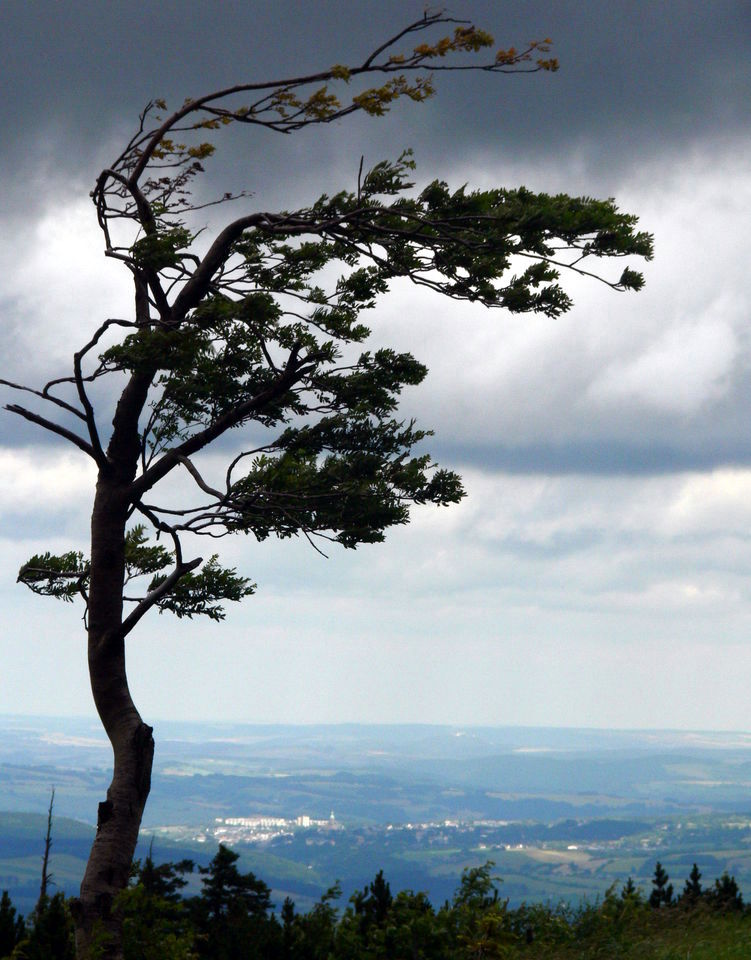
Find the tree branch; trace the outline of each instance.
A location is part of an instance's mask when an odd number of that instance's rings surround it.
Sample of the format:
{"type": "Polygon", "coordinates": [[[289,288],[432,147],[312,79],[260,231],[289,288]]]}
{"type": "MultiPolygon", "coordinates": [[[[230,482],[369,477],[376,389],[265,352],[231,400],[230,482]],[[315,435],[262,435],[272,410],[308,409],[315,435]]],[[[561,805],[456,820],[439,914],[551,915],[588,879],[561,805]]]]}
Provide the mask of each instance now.
{"type": "Polygon", "coordinates": [[[97,458],[93,447],[82,438],[71,431],[16,404],[5,405],[6,410],[16,414],[31,422],[35,423],[43,428],[64,438],[71,442],[97,462],[97,458]]]}
{"type": "Polygon", "coordinates": [[[100,468],[106,464],[106,456],[102,447],[96,425],[94,410],[85,390],[81,364],[83,353],[79,351],[74,354],[74,376],[77,392],[85,412],[85,419],[95,459],[100,468]]]}
{"type": "Polygon", "coordinates": [[[239,218],[231,223],[220,232],[202,259],[199,266],[175,299],[172,309],[172,323],[179,323],[203,298],[208,291],[212,280],[216,272],[225,261],[232,244],[249,228],[258,225],[270,216],[265,213],[257,213],[239,218]]]}
{"type": "Polygon", "coordinates": [[[173,572],[143,599],[122,623],[121,635],[124,639],[134,628],[143,616],[160,600],[169,593],[182,577],[197,567],[203,562],[203,558],[200,557],[186,563],[178,562],[173,572]]]}
{"type": "Polygon", "coordinates": [[[175,454],[178,460],[189,472],[201,490],[214,497],[219,501],[223,501],[226,495],[211,487],[204,481],[200,473],[190,459],[186,456],[179,454],[175,454]]]}
{"type": "Polygon", "coordinates": [[[132,501],[139,500],[143,494],[161,480],[184,459],[204,448],[208,444],[228,430],[240,423],[255,411],[263,409],[268,403],[282,396],[312,368],[306,360],[298,361],[298,347],[290,353],[285,369],[273,384],[259,394],[224,414],[203,430],[189,438],[177,447],[165,452],[163,456],[130,485],[130,496],[132,501]]]}
{"type": "Polygon", "coordinates": [[[0,384],[19,391],[28,392],[42,399],[52,403],[72,414],[85,421],[85,416],[77,408],[65,401],[52,395],[47,391],[51,384],[47,384],[44,390],[41,391],[0,378],[0,384]]]}

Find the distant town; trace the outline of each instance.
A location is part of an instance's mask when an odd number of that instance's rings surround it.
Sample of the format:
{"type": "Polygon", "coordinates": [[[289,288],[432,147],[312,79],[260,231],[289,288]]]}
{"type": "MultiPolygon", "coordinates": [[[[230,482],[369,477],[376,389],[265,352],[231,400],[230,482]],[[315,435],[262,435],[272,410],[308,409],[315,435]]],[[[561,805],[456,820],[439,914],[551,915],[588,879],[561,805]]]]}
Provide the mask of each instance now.
{"type": "MultiPolygon", "coordinates": [[[[411,835],[413,841],[426,846],[444,846],[457,841],[458,835],[462,835],[475,851],[510,851],[531,848],[573,851],[583,850],[596,851],[613,850],[623,846],[627,839],[623,836],[587,837],[586,842],[568,843],[559,836],[546,841],[539,836],[540,825],[522,821],[486,819],[473,820],[446,819],[439,821],[413,822],[366,826],[362,824],[350,825],[348,832],[353,836],[381,835],[396,838],[400,835],[411,835]]],[[[344,823],[338,822],[333,811],[327,819],[319,819],[303,814],[291,819],[261,815],[246,817],[216,817],[210,825],[199,828],[187,825],[159,826],[151,829],[150,833],[175,842],[204,843],[222,843],[228,846],[251,844],[271,844],[308,832],[307,844],[336,843],[333,833],[348,830],[344,823]]],[[[655,827],[656,834],[629,841],[645,851],[663,846],[662,832],[669,829],[668,823],[655,827]]],[[[672,824],[673,830],[680,833],[683,823],[672,824]]],[[[747,820],[731,826],[751,826],[747,820]]],[[[577,826],[587,833],[587,827],[580,821],[577,826]]],[[[622,824],[615,822],[616,832],[622,824]]],[[[690,830],[695,825],[688,822],[687,826],[690,830]]]]}
{"type": "MultiPolygon", "coordinates": [[[[327,819],[316,819],[304,813],[291,819],[261,815],[246,817],[216,817],[209,826],[200,828],[183,825],[160,826],[149,829],[151,833],[174,841],[203,843],[210,842],[228,845],[268,843],[306,831],[321,832],[325,834],[346,829],[345,824],[337,820],[333,810],[327,819]]],[[[440,821],[392,823],[364,829],[362,825],[351,828],[356,832],[414,833],[416,840],[440,844],[449,842],[449,834],[459,832],[492,831],[511,826],[513,821],[488,819],[465,821],[454,819],[445,819],[440,821]]],[[[524,849],[524,843],[499,844],[499,849],[524,849]]],[[[478,849],[486,848],[484,844],[479,844],[478,849]]]]}
{"type": "MultiPolygon", "coordinates": [[[[296,831],[315,829],[340,830],[344,827],[337,822],[333,810],[327,820],[315,819],[303,814],[291,819],[264,816],[221,818],[215,818],[213,825],[203,832],[190,838],[200,842],[206,842],[211,840],[229,845],[236,843],[258,843],[271,841],[286,836],[292,836],[296,831]]],[[[180,839],[187,839],[183,833],[180,839]]]]}

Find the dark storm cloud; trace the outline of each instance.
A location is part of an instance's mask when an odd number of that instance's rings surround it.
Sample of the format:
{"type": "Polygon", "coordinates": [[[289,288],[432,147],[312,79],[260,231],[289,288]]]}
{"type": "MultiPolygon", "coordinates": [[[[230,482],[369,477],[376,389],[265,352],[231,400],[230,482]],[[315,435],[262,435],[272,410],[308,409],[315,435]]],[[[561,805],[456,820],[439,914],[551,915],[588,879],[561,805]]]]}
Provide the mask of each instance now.
{"type": "MultiPolygon", "coordinates": [[[[532,38],[553,37],[562,68],[558,76],[513,77],[459,76],[439,78],[439,97],[419,110],[400,108],[390,122],[388,141],[399,143],[400,134],[419,149],[423,160],[484,147],[510,155],[561,151],[582,143],[610,162],[640,150],[652,153],[700,138],[730,135],[746,125],[751,69],[748,53],[751,6],[745,2],[597,0],[531,1],[504,4],[469,0],[451,5],[451,14],[469,18],[493,32],[499,45],[521,45],[532,38]]],[[[2,5],[2,71],[7,94],[0,105],[3,152],[10,171],[32,159],[47,159],[56,171],[78,171],[117,128],[130,129],[142,104],[156,95],[179,103],[184,97],[240,80],[290,76],[339,62],[357,61],[412,17],[422,16],[423,3],[351,2],[204,3],[193,0],[162,0],[158,3],[7,1],[2,5]],[[65,146],[52,157],[44,155],[52,142],[65,146]]],[[[346,143],[354,129],[348,123],[329,134],[335,143],[346,143]]],[[[309,167],[330,162],[325,150],[307,157],[309,167]]],[[[273,157],[289,147],[289,137],[269,146],[273,157]]],[[[271,179],[280,171],[275,161],[266,175],[271,179]]],[[[312,145],[322,139],[318,133],[302,140],[312,145]]]]}
{"type": "MultiPolygon", "coordinates": [[[[747,106],[751,89],[751,65],[747,53],[751,6],[746,2],[657,2],[570,0],[500,3],[470,0],[452,5],[451,14],[468,17],[494,33],[499,46],[520,45],[550,35],[563,68],[554,76],[438,75],[438,96],[424,105],[400,104],[383,120],[360,117],[286,137],[255,130],[228,130],[207,169],[205,191],[250,188],[256,193],[249,203],[271,209],[307,203],[320,193],[353,184],[361,152],[371,162],[413,145],[423,177],[458,172],[465,166],[514,169],[513,178],[532,177],[531,168],[542,166],[546,177],[557,167],[569,169],[571,156],[581,154],[584,173],[569,189],[607,195],[617,192],[620,178],[650,162],[676,175],[680,160],[697,144],[712,151],[748,134],[747,106]]],[[[0,100],[0,165],[5,173],[3,197],[14,251],[39,242],[32,228],[35,205],[49,211],[52,199],[85,198],[97,171],[115,154],[133,130],[139,109],[153,96],[165,96],[173,106],[186,97],[241,80],[282,77],[363,59],[373,47],[423,11],[422,2],[213,3],[167,0],[158,3],[6,2],[0,6],[0,59],[3,87],[12,93],[0,100]]],[[[746,398],[735,391],[732,406],[700,423],[696,414],[684,424],[637,423],[620,430],[618,413],[597,432],[583,419],[586,435],[539,436],[532,425],[524,438],[487,438],[476,420],[449,432],[439,417],[427,419],[443,439],[443,460],[514,472],[648,473],[751,462],[745,424],[746,398]]],[[[9,344],[14,325],[38,329],[39,305],[33,298],[24,310],[12,307],[19,290],[2,297],[3,326],[0,336],[9,344]]],[[[35,429],[5,416],[1,426],[3,440],[22,447],[34,439],[35,429]]],[[[575,354],[561,353],[558,368],[575,369],[575,354]]],[[[523,377],[502,398],[530,387],[523,377]]],[[[565,402],[575,404],[579,395],[571,390],[565,402]]]]}
{"type": "Polygon", "coordinates": [[[433,443],[431,449],[437,461],[513,474],[543,473],[549,475],[581,474],[602,475],[648,475],[710,470],[720,467],[751,467],[751,439],[744,444],[735,439],[725,441],[710,436],[701,438],[701,442],[686,443],[681,436],[681,445],[650,441],[621,442],[610,440],[528,444],[513,447],[498,443],[486,446],[479,444],[433,443]]]}

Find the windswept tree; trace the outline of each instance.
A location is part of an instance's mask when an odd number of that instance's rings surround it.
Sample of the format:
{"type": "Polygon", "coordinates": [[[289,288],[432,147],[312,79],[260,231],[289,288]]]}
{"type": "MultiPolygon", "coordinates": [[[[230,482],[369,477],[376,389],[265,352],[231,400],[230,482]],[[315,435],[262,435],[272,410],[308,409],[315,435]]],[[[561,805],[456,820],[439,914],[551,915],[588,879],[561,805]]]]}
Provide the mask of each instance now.
{"type": "MultiPolygon", "coordinates": [[[[174,112],[161,99],[147,105],[132,139],[95,181],[92,197],[107,256],[120,262],[133,281],[133,315],[107,318],[73,354],[71,371],[39,388],[2,381],[34,401],[30,406],[12,402],[6,409],[77,447],[97,467],[89,554],[35,555],[20,570],[19,580],[38,594],[84,602],[93,700],[114,751],[114,777],[99,810],[97,833],[75,910],[78,957],[122,955],[116,896],[126,886],[151,776],[154,740],[131,698],[126,675],[126,639],[149,611],[222,619],[224,602],[249,596],[254,586],[245,576],[192,552],[198,537],[220,538],[229,533],[331,540],[347,548],[382,540],[388,527],[408,522],[410,504],[452,504],[464,496],[459,477],[414,450],[427,433],[397,415],[401,389],[421,382],[427,371],[414,357],[386,348],[357,351],[370,332],[361,318],[399,277],[448,298],[555,317],[572,305],[558,281],[561,267],[594,277],[603,258],[651,257],[652,239],[611,201],[535,194],[525,189],[453,190],[438,180],[416,189],[411,153],[354,171],[351,187],[292,211],[249,210],[249,195],[225,193],[213,201],[190,191],[215,147],[207,138],[231,125],[289,134],[360,112],[379,117],[401,98],[420,102],[433,94],[433,76],[440,71],[530,72],[556,69],[547,40],[482,56],[494,39],[471,24],[429,13],[377,47],[362,63],[289,79],[243,83],[187,100],[174,112]],[[199,230],[197,210],[231,203],[242,211],[211,236],[199,230]],[[233,450],[220,477],[210,475],[200,455],[222,437],[233,450]],[[195,485],[192,504],[177,496],[170,484],[181,473],[195,485]]],[[[642,276],[628,266],[606,282],[615,290],[639,290],[642,276]]]]}

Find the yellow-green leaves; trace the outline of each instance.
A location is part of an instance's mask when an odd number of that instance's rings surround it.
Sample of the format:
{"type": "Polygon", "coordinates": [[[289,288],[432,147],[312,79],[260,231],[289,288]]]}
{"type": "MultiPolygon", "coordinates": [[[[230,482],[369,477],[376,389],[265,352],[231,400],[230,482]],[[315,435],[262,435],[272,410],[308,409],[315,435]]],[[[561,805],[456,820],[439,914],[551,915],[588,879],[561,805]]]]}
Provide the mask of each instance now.
{"type": "Polygon", "coordinates": [[[281,118],[286,119],[299,116],[308,120],[324,120],[332,116],[343,106],[337,96],[329,92],[328,87],[324,85],[305,97],[300,97],[289,88],[282,88],[274,92],[270,99],[270,106],[281,118]]]}
{"type": "Polygon", "coordinates": [[[337,97],[333,94],[329,93],[327,86],[323,86],[310,95],[303,105],[302,109],[307,117],[317,119],[324,119],[332,115],[341,107],[341,103],[337,97]]]}
{"type": "Polygon", "coordinates": [[[205,142],[196,146],[188,148],[187,153],[188,156],[198,159],[203,159],[212,155],[215,151],[215,147],[211,143],[205,142]]]}
{"type": "Polygon", "coordinates": [[[429,76],[418,76],[413,80],[409,80],[402,74],[391,79],[381,86],[368,89],[352,98],[353,103],[366,113],[373,116],[381,116],[388,110],[391,104],[402,96],[406,96],[415,102],[421,102],[433,95],[435,91],[432,80],[429,76]]]}
{"type": "MultiPolygon", "coordinates": [[[[518,51],[514,46],[507,49],[499,49],[496,54],[495,63],[497,67],[512,67],[531,62],[533,58],[533,53],[549,53],[552,40],[547,38],[541,41],[531,41],[525,51],[518,51]]],[[[560,64],[556,58],[538,58],[534,61],[538,69],[553,72],[558,70],[560,64]]]]}
{"type": "Polygon", "coordinates": [[[340,64],[335,64],[330,71],[332,77],[336,79],[340,79],[348,82],[351,76],[351,71],[347,66],[340,64]]]}
{"type": "Polygon", "coordinates": [[[453,37],[447,36],[442,38],[434,44],[423,43],[416,46],[413,52],[414,56],[422,60],[445,56],[450,53],[459,52],[475,52],[493,45],[494,39],[488,32],[481,30],[470,24],[466,26],[460,26],[455,29],[453,37]]]}

